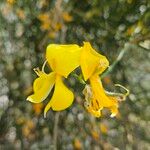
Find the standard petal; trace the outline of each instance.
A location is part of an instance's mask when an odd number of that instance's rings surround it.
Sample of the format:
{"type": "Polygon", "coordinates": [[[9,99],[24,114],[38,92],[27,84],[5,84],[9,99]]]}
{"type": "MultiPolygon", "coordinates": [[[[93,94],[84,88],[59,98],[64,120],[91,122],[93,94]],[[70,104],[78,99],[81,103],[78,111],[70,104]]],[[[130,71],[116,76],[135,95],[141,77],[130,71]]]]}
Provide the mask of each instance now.
{"type": "Polygon", "coordinates": [[[83,45],[82,50],[80,60],[81,69],[85,80],[87,80],[91,75],[97,73],[95,74],[99,74],[101,73],[108,67],[109,63],[105,56],[102,55],[96,52],[91,46],[89,42],[84,42],[84,47],[83,45]]]}
{"type": "Polygon", "coordinates": [[[91,52],[91,48],[90,44],[86,42],[85,44],[84,42],[84,45],[82,49],[80,60],[81,68],[85,81],[86,80],[93,74],[96,69],[97,65],[98,67],[99,61],[99,57],[95,55],[94,56],[91,52]]]}
{"type": "Polygon", "coordinates": [[[67,108],[72,104],[74,97],[73,93],[66,87],[62,81],[62,77],[58,75],[57,74],[55,87],[54,92],[54,93],[51,100],[50,101],[46,106],[44,111],[44,115],[46,118],[46,114],[48,110],[52,107],[53,110],[55,111],[59,111],[63,110],[67,108]]]}
{"type": "Polygon", "coordinates": [[[98,74],[98,75],[103,73],[108,67],[109,66],[109,62],[107,58],[105,56],[101,55],[99,61],[99,65],[97,67],[95,72],[94,73],[94,74],[98,74]]]}
{"type": "Polygon", "coordinates": [[[47,74],[43,73],[41,76],[34,81],[33,86],[34,94],[31,95],[27,97],[27,100],[34,103],[39,103],[46,99],[46,98],[50,92],[54,85],[55,81],[55,73],[53,72],[49,74],[47,74]]]}
{"type": "Polygon", "coordinates": [[[81,48],[77,45],[73,44],[67,45],[63,45],[51,44],[47,47],[46,54],[46,58],[49,64],[52,69],[52,70],[61,75],[65,77],[66,77],[75,69],[79,66],[80,62],[79,63],[80,59],[81,48]]]}

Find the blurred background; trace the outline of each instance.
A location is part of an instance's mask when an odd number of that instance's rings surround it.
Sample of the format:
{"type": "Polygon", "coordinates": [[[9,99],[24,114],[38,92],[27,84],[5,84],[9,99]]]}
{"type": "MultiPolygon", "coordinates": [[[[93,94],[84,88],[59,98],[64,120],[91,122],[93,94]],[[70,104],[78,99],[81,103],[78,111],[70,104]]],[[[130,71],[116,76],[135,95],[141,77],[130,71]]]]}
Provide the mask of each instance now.
{"type": "Polygon", "coordinates": [[[150,1],[146,0],[29,0],[0,0],[0,150],[14,149],[18,150],[22,149],[41,150],[53,149],[64,150],[150,150],[150,68],[150,1]],[[113,67],[102,79],[105,88],[110,91],[114,91],[114,83],[122,84],[130,90],[130,94],[125,102],[120,103],[120,112],[115,119],[110,118],[109,113],[104,111],[102,118],[95,118],[84,109],[84,97],[82,93],[84,86],[76,79],[71,74],[66,82],[74,92],[76,96],[74,103],[71,107],[64,111],[57,113],[50,110],[46,119],[43,118],[43,110],[49,99],[45,100],[43,104],[33,104],[26,101],[27,96],[32,93],[32,83],[37,76],[32,69],[36,67],[41,67],[45,59],[45,50],[48,44],[53,43],[57,43],[70,44],[74,43],[82,45],[83,41],[88,41],[102,54],[106,55],[113,67]]]}

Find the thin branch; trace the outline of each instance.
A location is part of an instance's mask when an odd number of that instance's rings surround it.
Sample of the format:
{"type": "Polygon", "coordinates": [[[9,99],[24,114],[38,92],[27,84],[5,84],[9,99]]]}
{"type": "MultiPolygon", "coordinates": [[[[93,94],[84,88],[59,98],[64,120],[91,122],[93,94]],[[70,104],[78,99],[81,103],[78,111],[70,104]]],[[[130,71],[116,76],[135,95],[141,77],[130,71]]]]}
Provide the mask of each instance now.
{"type": "Polygon", "coordinates": [[[150,49],[148,49],[140,45],[137,45],[138,47],[145,51],[150,52],[150,49]]]}
{"type": "Polygon", "coordinates": [[[146,34],[148,35],[143,36],[145,37],[141,36],[129,41],[129,42],[124,45],[124,47],[120,52],[117,58],[108,69],[108,70],[101,75],[101,78],[103,78],[113,71],[116,66],[120,61],[123,57],[125,53],[129,48],[130,46],[131,48],[134,44],[134,46],[137,44],[137,46],[145,50],[149,51],[149,50],[144,48],[139,45],[138,44],[140,42],[150,38],[150,34],[146,34]]]}
{"type": "Polygon", "coordinates": [[[147,35],[137,37],[132,40],[130,40],[130,43],[134,44],[138,44],[140,42],[145,40],[150,39],[150,33],[146,34],[147,35]]]}
{"type": "Polygon", "coordinates": [[[57,150],[57,142],[58,128],[58,124],[59,120],[60,112],[57,112],[55,115],[54,128],[53,134],[53,138],[54,150],[57,150]]]}
{"type": "MultiPolygon", "coordinates": [[[[57,140],[59,127],[58,124],[59,122],[60,112],[58,112],[55,114],[54,129],[53,134],[53,138],[54,150],[57,150],[57,140]]],[[[60,0],[57,0],[55,4],[55,8],[56,10],[54,11],[58,12],[54,14],[56,14],[55,17],[57,23],[58,21],[58,20],[63,24],[63,21],[64,20],[60,19],[60,17],[62,13],[63,9],[62,11],[62,2],[64,1],[60,0]]],[[[61,33],[60,41],[62,44],[65,40],[65,36],[66,36],[67,29],[65,25],[63,25],[63,28],[62,30],[61,28],[62,35],[61,33]]]]}
{"type": "Polygon", "coordinates": [[[125,44],[124,48],[121,50],[117,58],[112,64],[113,65],[110,65],[106,72],[104,72],[101,76],[101,80],[103,78],[112,72],[118,63],[120,62],[128,48],[129,48],[129,44],[125,44]]]}

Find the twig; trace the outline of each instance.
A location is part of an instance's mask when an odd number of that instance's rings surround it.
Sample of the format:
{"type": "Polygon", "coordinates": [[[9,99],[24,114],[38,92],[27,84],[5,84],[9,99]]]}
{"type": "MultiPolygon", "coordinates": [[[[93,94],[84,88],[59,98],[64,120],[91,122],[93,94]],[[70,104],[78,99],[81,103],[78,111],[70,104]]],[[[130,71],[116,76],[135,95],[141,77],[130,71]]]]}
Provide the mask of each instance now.
{"type": "Polygon", "coordinates": [[[136,39],[130,40],[130,43],[134,44],[138,44],[140,42],[145,40],[150,39],[150,33],[146,34],[145,36],[141,36],[134,38],[136,39]]]}
{"type": "Polygon", "coordinates": [[[58,128],[58,124],[59,120],[60,112],[57,112],[55,115],[54,128],[53,134],[53,138],[54,150],[57,150],[57,142],[58,128]]]}
{"type": "Polygon", "coordinates": [[[125,44],[124,48],[121,50],[117,58],[112,64],[112,65],[109,66],[108,70],[101,75],[101,80],[103,78],[113,71],[113,70],[119,62],[123,57],[125,53],[129,47],[129,44],[125,44]]]}
{"type": "Polygon", "coordinates": [[[137,45],[136,44],[141,48],[148,51],[150,50],[144,48],[137,44],[140,42],[150,38],[150,34],[148,34],[143,37],[142,36],[137,38],[133,40],[131,40],[127,43],[124,45],[124,47],[120,52],[117,58],[108,69],[108,70],[101,75],[101,78],[103,78],[113,71],[113,70],[119,62],[123,57],[125,53],[129,48],[130,47],[137,45]]]}
{"type": "Polygon", "coordinates": [[[140,45],[137,45],[137,47],[138,47],[145,51],[150,52],[150,49],[144,47],[140,45]]]}
{"type": "MultiPolygon", "coordinates": [[[[54,129],[53,134],[53,138],[54,150],[57,150],[57,142],[58,132],[59,126],[58,126],[60,114],[60,112],[58,112],[55,114],[54,129]]],[[[58,21],[62,23],[63,24],[63,20],[59,18],[61,16],[62,12],[63,11],[61,5],[62,7],[62,0],[57,0],[55,4],[55,8],[56,10],[54,11],[58,12],[56,14],[58,15],[55,15],[55,21],[58,22],[58,21]]],[[[61,43],[65,41],[66,31],[67,33],[67,27],[66,29],[65,25],[63,25],[63,30],[62,28],[61,31],[62,33],[60,39],[61,43]]]]}

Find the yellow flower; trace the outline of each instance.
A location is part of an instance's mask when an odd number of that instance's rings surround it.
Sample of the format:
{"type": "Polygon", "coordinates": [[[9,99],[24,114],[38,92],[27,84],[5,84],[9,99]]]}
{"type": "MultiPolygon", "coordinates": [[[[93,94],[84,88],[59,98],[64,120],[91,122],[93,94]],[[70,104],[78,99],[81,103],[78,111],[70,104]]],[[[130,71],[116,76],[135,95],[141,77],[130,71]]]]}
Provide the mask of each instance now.
{"type": "Polygon", "coordinates": [[[41,28],[43,31],[51,29],[50,28],[51,22],[50,21],[46,21],[41,24],[41,28]]]}
{"type": "Polygon", "coordinates": [[[111,112],[111,117],[114,117],[118,112],[118,101],[123,101],[129,92],[123,87],[118,85],[123,88],[128,92],[126,94],[114,93],[109,92],[105,91],[101,82],[99,75],[103,73],[109,65],[109,62],[106,57],[96,52],[91,46],[89,42],[84,42],[83,48],[77,45],[73,44],[67,45],[63,45],[51,44],[47,47],[46,54],[46,60],[41,70],[38,68],[34,69],[39,78],[35,79],[33,85],[33,89],[34,93],[26,98],[27,100],[34,103],[40,103],[45,100],[51,91],[54,86],[54,92],[51,99],[46,106],[44,110],[44,116],[46,117],[47,112],[51,107],[55,111],[59,111],[63,110],[67,108],[72,104],[74,97],[73,93],[66,86],[63,82],[63,78],[67,78],[70,73],[80,66],[82,71],[83,76],[85,81],[90,80],[90,86],[87,85],[84,91],[85,97],[86,103],[85,101],[85,106],[90,113],[97,117],[101,117],[101,112],[103,108],[108,108],[111,112]],[[48,74],[44,72],[44,68],[46,64],[47,61],[52,71],[52,72],[48,74]]]}
{"type": "Polygon", "coordinates": [[[28,120],[30,119],[26,120],[25,121],[22,127],[22,132],[23,136],[31,140],[32,138],[32,141],[35,137],[35,126],[36,128],[34,121],[32,120],[28,120]]]}
{"type": "Polygon", "coordinates": [[[89,42],[84,42],[84,47],[83,45],[81,54],[80,63],[83,76],[85,80],[89,79],[93,74],[100,74],[109,66],[109,62],[106,57],[96,52],[91,46],[89,42]]]}
{"type": "Polygon", "coordinates": [[[100,126],[99,126],[102,133],[107,134],[108,130],[108,126],[104,123],[100,123],[100,126]]]}
{"type": "Polygon", "coordinates": [[[48,12],[44,12],[46,13],[39,14],[38,18],[41,22],[41,29],[45,31],[45,30],[49,30],[52,23],[51,24],[50,13],[48,12]]]}
{"type": "Polygon", "coordinates": [[[69,22],[71,22],[73,19],[71,15],[69,13],[65,12],[62,14],[62,16],[64,20],[64,21],[69,22]]]}
{"type": "Polygon", "coordinates": [[[46,13],[40,14],[39,14],[38,18],[41,22],[45,22],[50,19],[50,15],[47,11],[46,13]]]}
{"type": "Polygon", "coordinates": [[[33,106],[33,108],[34,112],[37,116],[41,114],[43,107],[43,103],[35,103],[33,106]]]}
{"type": "Polygon", "coordinates": [[[74,141],[74,146],[75,150],[81,150],[82,148],[82,144],[80,140],[76,138],[74,141]]]}
{"type": "Polygon", "coordinates": [[[101,110],[104,108],[108,108],[111,112],[111,117],[115,117],[118,112],[118,97],[113,95],[106,94],[106,93],[102,85],[102,83],[99,77],[99,73],[100,75],[109,65],[109,63],[106,57],[96,52],[91,46],[89,42],[85,42],[83,47],[82,49],[80,61],[81,68],[83,75],[84,79],[87,80],[89,79],[91,85],[88,90],[86,88],[84,91],[86,101],[85,105],[88,111],[96,117],[100,117],[101,115],[101,110]],[[89,93],[90,90],[90,95],[89,93]]]}
{"type": "Polygon", "coordinates": [[[15,0],[7,0],[7,4],[8,2],[11,6],[12,5],[15,3],[15,0]]]}
{"type": "Polygon", "coordinates": [[[37,74],[39,77],[34,81],[33,86],[34,94],[31,95],[26,99],[34,103],[39,103],[46,99],[46,98],[54,86],[54,92],[52,97],[48,104],[46,106],[44,112],[44,116],[46,116],[47,111],[51,108],[56,111],[60,111],[65,109],[69,107],[72,104],[74,97],[73,93],[65,86],[62,80],[63,77],[67,78],[68,75],[75,69],[79,66],[80,62],[80,55],[81,49],[79,46],[75,45],[63,45],[51,44],[47,47],[46,54],[46,59],[51,68],[53,72],[46,74],[44,71],[45,62],[44,64],[41,71],[38,69],[34,69],[34,70],[37,74]]]}
{"type": "Polygon", "coordinates": [[[16,13],[19,19],[20,17],[21,20],[25,20],[26,17],[25,12],[25,11],[21,9],[17,9],[16,13]]]}
{"type": "Polygon", "coordinates": [[[100,139],[100,135],[98,131],[96,130],[92,130],[91,133],[94,140],[98,141],[100,139]]]}

